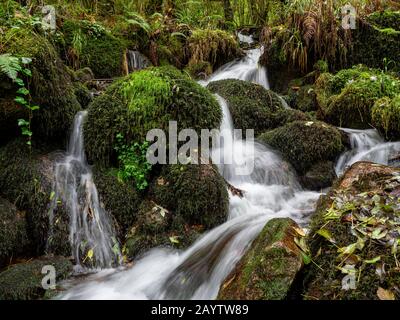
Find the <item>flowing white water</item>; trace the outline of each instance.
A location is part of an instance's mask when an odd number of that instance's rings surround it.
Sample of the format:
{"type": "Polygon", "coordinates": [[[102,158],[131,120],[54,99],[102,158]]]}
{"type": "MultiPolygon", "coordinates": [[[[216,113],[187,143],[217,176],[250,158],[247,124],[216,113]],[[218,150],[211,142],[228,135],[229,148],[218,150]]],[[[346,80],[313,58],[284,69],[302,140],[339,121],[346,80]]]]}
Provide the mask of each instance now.
{"type": "Polygon", "coordinates": [[[380,164],[388,165],[391,159],[398,157],[400,152],[400,142],[386,142],[380,135],[377,130],[373,129],[366,130],[344,129],[340,129],[346,133],[347,133],[350,139],[351,149],[343,154],[338,160],[335,169],[338,176],[342,175],[346,169],[346,168],[359,161],[369,161],[380,164]]]}
{"type": "Polygon", "coordinates": [[[149,66],[149,60],[142,54],[138,51],[132,50],[128,50],[127,53],[128,68],[129,72],[132,72],[143,69],[149,66]]]}
{"type": "MultiPolygon", "coordinates": [[[[219,145],[220,150],[213,150],[212,157],[218,151],[224,154],[233,154],[236,160],[233,164],[219,165],[219,171],[232,185],[244,191],[243,198],[230,194],[229,221],[205,234],[189,248],[183,251],[161,248],[153,249],[135,263],[133,267],[123,270],[105,270],[90,276],[82,282],[66,284],[70,288],[59,297],[65,299],[213,299],[217,297],[219,289],[223,281],[241,258],[269,219],[277,217],[290,217],[302,225],[306,224],[320,194],[302,190],[290,165],[285,162],[274,151],[263,145],[242,140],[234,135],[233,124],[226,101],[218,97],[224,116],[220,131],[230,133],[223,136],[219,145]],[[239,167],[250,160],[254,163],[254,172],[245,176],[236,174],[239,167]]],[[[382,150],[387,150],[388,145],[374,132],[345,130],[351,137],[353,150],[344,154],[339,161],[337,167],[338,173],[358,158],[363,159],[369,155],[374,154],[376,159],[388,159],[388,156],[380,158],[382,150]]],[[[231,78],[257,82],[269,88],[265,70],[263,71],[264,81],[256,75],[260,71],[258,60],[262,50],[255,49],[242,61],[230,63],[214,74],[206,84],[211,81],[231,78]]]]}
{"type": "Polygon", "coordinates": [[[239,32],[237,35],[240,42],[243,43],[247,44],[251,44],[255,43],[255,42],[254,38],[250,35],[245,35],[239,32]]]}
{"type": "Polygon", "coordinates": [[[64,299],[215,299],[222,282],[240,259],[253,240],[260,232],[268,220],[275,217],[290,217],[302,224],[306,223],[320,194],[301,190],[292,168],[270,149],[256,142],[253,151],[249,154],[246,145],[252,142],[234,138],[232,121],[226,101],[219,99],[224,115],[221,131],[230,129],[232,140],[224,140],[220,145],[224,150],[228,150],[244,161],[254,161],[254,171],[245,177],[237,175],[237,165],[219,166],[220,171],[231,184],[244,191],[244,198],[230,195],[230,204],[229,217],[227,222],[204,235],[193,246],[182,252],[174,250],[158,248],[149,252],[137,262],[132,268],[110,274],[110,271],[104,271],[90,277],[84,282],[72,287],[60,297],[64,299]]]}
{"type": "Polygon", "coordinates": [[[218,70],[206,81],[199,82],[204,85],[206,85],[211,82],[220,80],[229,79],[237,79],[251,82],[259,84],[268,89],[270,88],[268,80],[266,68],[262,66],[258,63],[261,56],[263,52],[263,47],[254,49],[248,51],[246,56],[242,60],[236,61],[231,62],[223,66],[218,70]]]}
{"type": "Polygon", "coordinates": [[[53,226],[54,214],[54,210],[60,205],[64,206],[69,216],[69,225],[70,231],[69,238],[76,265],[76,271],[82,271],[81,263],[83,259],[87,259],[88,264],[95,268],[109,268],[116,264],[119,264],[120,258],[119,248],[113,230],[111,220],[104,208],[100,205],[98,193],[95,185],[93,181],[92,173],[87,163],[84,150],[83,131],[83,123],[88,114],[85,110],[76,115],[71,133],[68,152],[63,159],[55,164],[55,179],[53,188],[54,194],[50,208],[50,226],[53,226]]]}

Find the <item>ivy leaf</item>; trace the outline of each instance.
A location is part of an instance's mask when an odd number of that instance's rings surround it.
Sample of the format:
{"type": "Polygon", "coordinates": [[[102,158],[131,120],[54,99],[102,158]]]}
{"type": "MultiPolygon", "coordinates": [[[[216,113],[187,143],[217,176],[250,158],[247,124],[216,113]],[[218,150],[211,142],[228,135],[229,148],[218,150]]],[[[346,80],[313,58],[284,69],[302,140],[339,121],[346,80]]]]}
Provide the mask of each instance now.
{"type": "Polygon", "coordinates": [[[24,87],[21,88],[17,90],[17,94],[26,95],[30,94],[29,93],[29,90],[24,87]]]}
{"type": "Polygon", "coordinates": [[[169,238],[170,242],[174,244],[178,244],[180,243],[177,236],[172,236],[170,237],[169,238]]]}
{"type": "Polygon", "coordinates": [[[27,101],[25,100],[26,99],[20,96],[18,96],[13,100],[19,104],[23,105],[27,105],[27,101]]]}
{"type": "Polygon", "coordinates": [[[90,249],[87,253],[85,260],[86,260],[86,258],[90,259],[91,261],[93,258],[94,253],[93,249],[90,249]]]}
{"type": "Polygon", "coordinates": [[[318,229],[317,234],[321,236],[330,242],[334,244],[336,243],[335,239],[334,239],[329,230],[323,228],[319,230],[318,229]]]}

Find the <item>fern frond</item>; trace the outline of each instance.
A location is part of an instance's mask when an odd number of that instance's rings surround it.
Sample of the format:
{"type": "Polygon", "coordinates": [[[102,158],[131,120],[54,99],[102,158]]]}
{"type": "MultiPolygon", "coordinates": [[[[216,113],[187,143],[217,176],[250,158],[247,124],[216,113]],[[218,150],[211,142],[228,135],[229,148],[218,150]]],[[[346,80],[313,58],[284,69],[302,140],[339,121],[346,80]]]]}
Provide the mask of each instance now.
{"type": "Polygon", "coordinates": [[[18,76],[18,72],[22,71],[21,70],[21,67],[19,58],[15,57],[10,54],[3,54],[1,55],[0,56],[0,73],[6,74],[8,77],[14,81],[16,80],[18,76]]]}

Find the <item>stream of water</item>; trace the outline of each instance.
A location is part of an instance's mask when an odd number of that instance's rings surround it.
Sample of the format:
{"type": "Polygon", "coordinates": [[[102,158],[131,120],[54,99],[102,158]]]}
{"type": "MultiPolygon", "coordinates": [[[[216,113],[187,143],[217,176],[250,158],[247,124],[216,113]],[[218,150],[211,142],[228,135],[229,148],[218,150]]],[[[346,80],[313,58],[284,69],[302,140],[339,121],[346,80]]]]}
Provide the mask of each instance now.
{"type": "MultiPolygon", "coordinates": [[[[221,130],[231,132],[230,139],[224,139],[219,146],[224,152],[231,153],[242,162],[254,161],[254,169],[251,174],[244,176],[237,175],[235,164],[219,165],[219,170],[226,180],[236,187],[244,191],[243,198],[230,194],[229,216],[226,223],[206,233],[190,247],[183,251],[164,248],[153,249],[136,261],[132,267],[124,269],[106,269],[78,281],[71,280],[65,284],[66,291],[60,295],[60,299],[215,299],[222,283],[241,258],[269,219],[279,217],[290,217],[303,226],[307,225],[320,193],[303,190],[298,182],[295,172],[273,149],[256,142],[250,153],[247,144],[251,142],[237,138],[233,132],[233,124],[227,103],[223,98],[217,97],[224,114],[221,130]]],[[[385,143],[376,131],[359,131],[344,129],[350,136],[353,149],[343,154],[337,164],[336,170],[340,175],[346,167],[356,161],[367,159],[387,164],[391,151],[398,144],[385,143]]],[[[258,58],[261,53],[260,49],[248,51],[248,56],[241,61],[228,64],[215,73],[209,81],[233,78],[257,82],[268,88],[266,71],[258,66],[258,58]]]]}

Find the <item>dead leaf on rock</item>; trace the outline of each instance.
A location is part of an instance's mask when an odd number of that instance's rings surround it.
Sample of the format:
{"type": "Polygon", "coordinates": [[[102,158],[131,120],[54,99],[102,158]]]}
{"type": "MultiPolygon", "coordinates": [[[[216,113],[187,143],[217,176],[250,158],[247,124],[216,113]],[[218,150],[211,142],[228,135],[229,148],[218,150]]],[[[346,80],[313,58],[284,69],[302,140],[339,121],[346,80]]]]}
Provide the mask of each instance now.
{"type": "Polygon", "coordinates": [[[394,293],[389,290],[384,289],[380,287],[379,287],[377,291],[377,295],[380,300],[395,300],[395,296],[394,293]]]}

